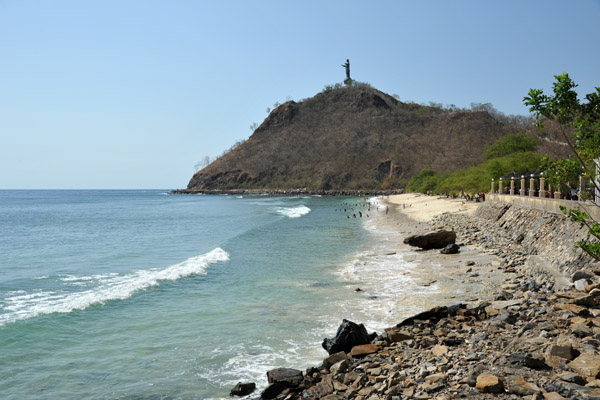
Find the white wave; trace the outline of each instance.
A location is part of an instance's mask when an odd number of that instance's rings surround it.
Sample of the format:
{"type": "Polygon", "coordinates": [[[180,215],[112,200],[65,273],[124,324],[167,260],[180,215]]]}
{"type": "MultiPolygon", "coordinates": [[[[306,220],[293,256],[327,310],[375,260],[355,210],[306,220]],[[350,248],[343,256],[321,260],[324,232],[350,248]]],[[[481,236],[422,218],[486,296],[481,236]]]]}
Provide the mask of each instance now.
{"type": "MultiPolygon", "coordinates": [[[[218,382],[225,388],[230,388],[240,381],[257,382],[257,392],[265,390],[267,383],[264,378],[269,370],[284,366],[292,366],[296,368],[305,368],[317,364],[326,355],[319,345],[320,341],[302,343],[291,340],[284,340],[285,346],[278,345],[274,346],[263,343],[246,343],[225,347],[218,347],[214,349],[211,355],[219,358],[224,357],[228,358],[220,368],[199,365],[197,372],[198,376],[209,381],[218,382]]],[[[322,331],[319,337],[323,337],[322,331]]]]}
{"type": "Polygon", "coordinates": [[[361,288],[360,292],[338,304],[341,309],[340,314],[359,320],[371,329],[379,331],[396,323],[401,319],[422,310],[415,303],[421,303],[430,296],[439,291],[435,281],[425,282],[420,278],[419,270],[420,264],[414,261],[409,261],[408,253],[398,248],[391,252],[384,242],[379,247],[356,254],[354,259],[336,271],[339,277],[346,284],[347,290],[353,292],[357,288],[361,288]]]}
{"type": "Polygon", "coordinates": [[[71,275],[61,279],[68,283],[93,281],[97,284],[85,291],[68,292],[58,291],[36,291],[29,293],[20,291],[14,295],[4,298],[0,316],[0,326],[18,320],[34,317],[38,315],[56,313],[66,313],[76,310],[82,310],[97,304],[102,304],[110,300],[121,300],[129,298],[136,292],[158,285],[163,281],[173,281],[193,275],[206,275],[209,266],[216,263],[228,261],[230,255],[219,247],[207,253],[191,258],[163,269],[138,270],[127,274],[107,274],[75,277],[71,275]]]}
{"type": "Polygon", "coordinates": [[[301,206],[293,207],[289,208],[281,207],[276,210],[278,214],[289,217],[290,218],[298,218],[309,213],[311,209],[303,205],[299,205],[301,206]]]}

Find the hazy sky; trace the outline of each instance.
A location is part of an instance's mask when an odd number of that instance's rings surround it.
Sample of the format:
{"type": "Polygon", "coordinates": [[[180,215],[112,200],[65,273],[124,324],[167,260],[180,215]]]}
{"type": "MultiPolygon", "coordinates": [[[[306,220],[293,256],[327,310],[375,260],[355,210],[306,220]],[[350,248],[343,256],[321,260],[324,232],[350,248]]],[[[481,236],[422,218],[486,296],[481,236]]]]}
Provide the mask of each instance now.
{"type": "Polygon", "coordinates": [[[435,102],[469,108],[470,104],[489,102],[505,114],[529,114],[522,100],[530,88],[550,89],[555,75],[567,71],[579,86],[579,94],[590,93],[600,82],[600,0],[552,1],[480,1],[290,1],[72,0],[0,0],[0,188],[184,188],[194,172],[194,164],[207,155],[214,157],[251,133],[250,124],[262,122],[273,103],[308,98],[346,77],[342,65],[349,57],[352,77],[390,94],[398,94],[402,101],[435,102]]]}

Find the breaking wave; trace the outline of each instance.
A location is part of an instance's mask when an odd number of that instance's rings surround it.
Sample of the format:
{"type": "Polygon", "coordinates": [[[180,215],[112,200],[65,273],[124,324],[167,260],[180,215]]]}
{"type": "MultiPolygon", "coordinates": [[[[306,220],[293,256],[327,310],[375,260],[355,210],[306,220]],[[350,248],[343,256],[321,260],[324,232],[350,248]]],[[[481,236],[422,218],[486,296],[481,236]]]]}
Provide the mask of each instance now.
{"type": "Polygon", "coordinates": [[[180,263],[163,268],[140,270],[124,274],[114,273],[86,276],[67,275],[59,279],[65,287],[71,290],[75,287],[85,287],[85,290],[71,291],[60,290],[50,291],[38,290],[29,293],[21,290],[9,293],[0,304],[0,325],[45,314],[58,313],[66,313],[76,310],[82,310],[94,305],[104,303],[111,300],[123,300],[129,298],[136,292],[156,286],[165,281],[175,281],[182,278],[194,275],[205,275],[212,264],[229,261],[229,254],[219,247],[210,252],[190,258],[180,263]]]}
{"type": "Polygon", "coordinates": [[[303,205],[301,205],[296,207],[286,208],[282,207],[277,209],[277,213],[284,216],[291,218],[298,218],[303,216],[307,214],[311,211],[311,209],[303,205]]]}

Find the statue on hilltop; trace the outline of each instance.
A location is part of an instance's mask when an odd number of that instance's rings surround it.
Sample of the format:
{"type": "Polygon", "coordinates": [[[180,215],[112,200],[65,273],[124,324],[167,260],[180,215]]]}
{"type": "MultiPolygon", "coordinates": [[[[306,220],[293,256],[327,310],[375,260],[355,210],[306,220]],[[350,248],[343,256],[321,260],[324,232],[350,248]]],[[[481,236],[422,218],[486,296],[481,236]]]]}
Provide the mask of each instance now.
{"type": "Polygon", "coordinates": [[[352,82],[352,79],[350,77],[350,64],[349,59],[347,59],[345,64],[342,64],[342,67],[344,67],[346,72],[346,78],[344,81],[345,84],[348,85],[352,82]]]}

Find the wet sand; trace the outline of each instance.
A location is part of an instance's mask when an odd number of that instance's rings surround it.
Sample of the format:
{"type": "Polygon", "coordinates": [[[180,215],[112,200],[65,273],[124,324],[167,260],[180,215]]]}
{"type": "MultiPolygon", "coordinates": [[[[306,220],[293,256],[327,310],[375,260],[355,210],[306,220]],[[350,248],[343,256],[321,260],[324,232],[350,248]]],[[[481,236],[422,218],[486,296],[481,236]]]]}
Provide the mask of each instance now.
{"type": "MultiPolygon", "coordinates": [[[[473,214],[479,203],[463,203],[465,201],[411,194],[377,198],[378,203],[389,208],[388,214],[379,212],[370,222],[374,230],[381,238],[381,245],[376,251],[380,254],[390,254],[395,253],[401,255],[404,262],[417,264],[415,268],[411,268],[404,273],[422,289],[431,288],[435,290],[418,290],[404,301],[406,310],[397,310],[404,315],[442,305],[449,305],[464,302],[472,302],[492,298],[500,292],[501,285],[506,282],[507,274],[500,269],[500,259],[473,245],[463,245],[459,254],[448,255],[440,254],[439,250],[423,250],[403,244],[404,238],[413,234],[429,232],[433,229],[432,220],[435,216],[451,212],[455,212],[473,214]]],[[[461,238],[457,237],[457,243],[461,244],[461,238]]]]}

